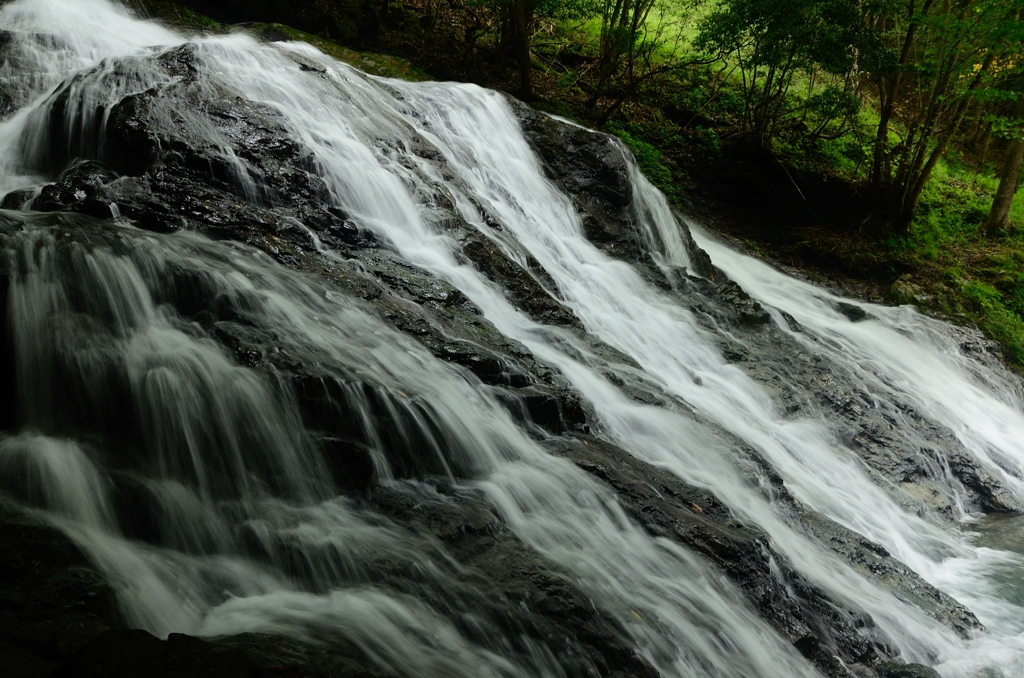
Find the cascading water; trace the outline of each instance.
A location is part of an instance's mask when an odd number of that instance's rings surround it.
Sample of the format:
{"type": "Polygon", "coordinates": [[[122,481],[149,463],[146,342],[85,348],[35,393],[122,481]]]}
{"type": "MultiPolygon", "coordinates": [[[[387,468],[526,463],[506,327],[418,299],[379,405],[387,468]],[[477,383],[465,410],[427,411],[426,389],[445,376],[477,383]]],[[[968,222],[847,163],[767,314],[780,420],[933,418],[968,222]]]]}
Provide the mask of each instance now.
{"type": "MultiPolygon", "coordinates": [[[[465,85],[397,82],[368,77],[299,43],[262,44],[245,34],[187,39],[102,0],[19,0],[0,9],[7,61],[0,74],[12,111],[0,126],[0,189],[27,211],[0,211],[19,420],[0,442],[0,486],[11,500],[65,531],[113,584],[127,622],[159,634],[276,633],[313,643],[350,643],[381,670],[404,676],[566,676],[602,674],[593,661],[573,657],[491,600],[444,543],[352,491],[368,483],[434,507],[483,500],[542,564],[576,586],[654,671],[666,676],[799,676],[859,663],[879,652],[934,666],[947,676],[1014,676],[1024,671],[1024,615],[1019,550],[972,534],[979,507],[953,467],[973,464],[997,484],[1000,507],[1024,503],[1024,418],[1016,379],[961,352],[950,328],[912,312],[840,300],[693,232],[715,265],[766,308],[779,332],[730,328],[708,314],[687,231],[618,145],[602,141],[627,171],[629,225],[653,265],[616,259],[587,239],[580,208],[546,171],[511,102],[496,93],[465,85]],[[325,198],[351,229],[387,246],[372,258],[429,274],[460,295],[507,341],[552,368],[583,398],[596,434],[640,461],[714,494],[742,524],[765,534],[764,569],[795,602],[820,593],[830,609],[793,636],[859,626],[865,659],[829,657],[784,637],[777,620],[762,620],[738,583],[666,535],[652,536],[607,485],[550,450],[580,440],[541,431],[509,391],[450,365],[396,327],[413,304],[402,300],[375,314],[374,293],[350,294],[329,278],[360,277],[363,266],[286,208],[280,176],[290,189],[325,198]],[[287,261],[316,256],[317,267],[292,271],[252,245],[212,240],[189,230],[149,233],[119,213],[161,181],[160,171],[132,168],[175,156],[183,169],[232,187],[238,213],[206,222],[243,231],[247,204],[305,243],[287,261]],[[893,481],[861,452],[849,419],[812,404],[824,384],[796,382],[783,363],[765,357],[754,372],[726,359],[730,351],[755,350],[769,337],[819,366],[813,376],[859,393],[887,423],[886,435],[926,466],[919,483],[893,481]],[[976,612],[987,630],[953,629],[907,591],[859,566],[835,545],[849,536],[893,557],[976,612]],[[69,165],[117,159],[124,174],[66,190],[87,215],[31,211],[61,198],[44,186],[69,165]],[[547,322],[468,252],[490,251],[526,273],[519,283],[558,298],[545,307],[565,322],[547,322]],[[267,122],[257,132],[277,144],[268,153],[299,155],[302,172],[277,164],[273,174],[242,146],[240,110],[267,122]],[[156,140],[107,133],[113,124],[136,132],[142,115],[157,127],[156,140]],[[270,346],[251,367],[239,336],[270,346]],[[89,194],[101,182],[127,203],[89,194]],[[958,457],[931,444],[946,431],[958,457]],[[844,304],[867,314],[852,320],[844,304]]],[[[160,207],[156,230],[174,230],[207,208],[200,202],[187,214],[160,207]]]]}

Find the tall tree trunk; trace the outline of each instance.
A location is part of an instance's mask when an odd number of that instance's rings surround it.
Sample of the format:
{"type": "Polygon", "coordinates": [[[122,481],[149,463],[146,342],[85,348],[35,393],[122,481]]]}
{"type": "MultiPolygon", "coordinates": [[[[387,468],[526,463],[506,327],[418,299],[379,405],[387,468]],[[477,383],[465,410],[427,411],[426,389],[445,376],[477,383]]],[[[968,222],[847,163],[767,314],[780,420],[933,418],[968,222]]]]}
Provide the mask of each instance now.
{"type": "MultiPolygon", "coordinates": [[[[907,15],[908,26],[902,44],[901,52],[896,71],[888,77],[884,75],[879,76],[878,84],[880,103],[880,119],[876,132],[870,177],[872,189],[877,198],[886,190],[891,179],[890,174],[888,139],[889,125],[894,113],[902,77],[902,70],[909,61],[918,25],[916,20],[915,0],[908,0],[907,15]]],[[[921,14],[927,14],[934,0],[926,0],[920,10],[921,14]]]]}
{"type": "Polygon", "coordinates": [[[981,148],[979,152],[979,166],[984,167],[987,159],[992,135],[992,124],[988,123],[985,128],[984,135],[980,144],[981,148]]]}
{"type": "MultiPolygon", "coordinates": [[[[945,129],[940,135],[926,162],[908,178],[909,184],[901,204],[897,225],[905,232],[916,212],[924,188],[953,135],[960,128],[968,107],[969,97],[964,96],[945,125],[945,129]]],[[[989,54],[968,89],[969,93],[979,89],[987,72],[995,60],[989,54]]],[[[948,86],[948,77],[936,88],[943,93],[948,86]]],[[[920,151],[921,158],[923,158],[926,147],[922,145],[920,151]]],[[[931,122],[932,128],[936,123],[931,122]]],[[[926,139],[922,138],[922,144],[926,139]]]]}
{"type": "Polygon", "coordinates": [[[927,161],[906,193],[902,203],[897,221],[897,225],[901,232],[906,233],[916,213],[924,188],[928,181],[932,172],[943,154],[950,136],[943,136],[929,156],[927,161]]]}
{"type": "Polygon", "coordinates": [[[1021,168],[1024,163],[1024,139],[1018,138],[1011,139],[1002,159],[1000,171],[1000,180],[988,217],[985,222],[984,228],[988,236],[993,236],[1010,228],[1010,211],[1015,193],[1017,189],[1021,168]]]}
{"type": "Polygon", "coordinates": [[[509,4],[511,24],[513,31],[513,45],[514,55],[518,65],[520,74],[520,87],[519,96],[522,100],[527,101],[533,99],[531,51],[530,46],[530,26],[532,22],[533,6],[533,0],[511,0],[509,4]]]}

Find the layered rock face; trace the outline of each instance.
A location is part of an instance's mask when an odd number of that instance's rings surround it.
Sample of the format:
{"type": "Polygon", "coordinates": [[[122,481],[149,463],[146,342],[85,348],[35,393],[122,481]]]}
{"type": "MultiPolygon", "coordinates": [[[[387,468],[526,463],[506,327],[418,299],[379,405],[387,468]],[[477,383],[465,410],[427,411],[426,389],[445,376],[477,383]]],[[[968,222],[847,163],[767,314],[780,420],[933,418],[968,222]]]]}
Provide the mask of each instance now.
{"type": "MultiPolygon", "coordinates": [[[[900,649],[858,601],[840,598],[806,576],[766,531],[711,491],[623,448],[591,402],[553,358],[510,336],[462,288],[400,254],[402,247],[350,206],[313,138],[268,97],[260,101],[216,76],[219,53],[188,43],[106,61],[71,77],[30,114],[36,134],[24,142],[25,172],[50,181],[7,193],[0,216],[8,346],[3,368],[5,472],[22,463],[39,482],[6,472],[4,490],[17,501],[1,527],[12,560],[43,563],[30,574],[11,563],[2,640],[22,675],[166,675],[407,675],[412,665],[431,675],[461,675],[441,657],[410,663],[373,644],[346,620],[337,632],[262,615],[249,634],[208,622],[192,626],[214,641],[173,634],[165,641],[123,627],[144,624],[132,592],[102,578],[116,572],[109,540],[125,540],[141,563],[187,561],[208,579],[196,599],[224,611],[234,598],[277,591],[261,581],[246,592],[234,575],[288,582],[280,588],[328,597],[353,588],[428,610],[475,649],[486,675],[526,675],[654,676],[672,663],[632,625],[647,613],[601,604],[595,576],[524,526],[534,505],[506,506],[490,475],[525,463],[534,450],[612,506],[607,511],[663,551],[693,554],[695,572],[711,572],[790,649],[794,663],[830,676],[900,676],[928,670],[896,662],[900,649]],[[64,487],[28,462],[33,436],[74,441],[101,473],[96,523],[54,533],[46,484],[64,487]],[[381,545],[353,529],[354,553],[335,543],[310,514],[344,510],[346,524],[395,537],[381,545]],[[479,419],[512,422],[489,438],[471,429],[479,419]],[[65,610],[54,610],[51,591],[72,587],[65,610]],[[505,430],[525,440],[500,450],[505,430]],[[209,508],[218,518],[193,518],[209,508]]],[[[874,395],[856,391],[846,367],[803,352],[787,328],[717,269],[683,229],[689,270],[672,270],[651,258],[658,239],[640,225],[632,161],[615,140],[507,101],[549,180],[568,196],[590,243],[693,314],[730,363],[764,388],[792,417],[825,415],[874,476],[921,499],[920,511],[938,524],[957,519],[948,486],[975,511],[1018,511],[1014,496],[946,430],[893,393],[887,401],[914,430],[899,430],[874,395]],[[922,449],[952,462],[938,471],[922,461],[922,449]]],[[[399,120],[393,137],[383,122],[372,143],[382,157],[423,180],[414,186],[424,220],[456,248],[453,261],[478,275],[516,314],[605,369],[630,404],[664,407],[713,432],[739,458],[751,492],[770,498],[781,521],[876,587],[964,637],[981,627],[974,615],[873,542],[796,501],[769,459],[743,438],[653,386],[633,359],[589,329],[551,273],[512,238],[502,216],[468,200],[467,180],[436,140],[399,120]]],[[[318,57],[290,49],[295,80],[316,85],[331,78],[318,57]]],[[[356,84],[417,111],[403,89],[346,73],[356,84]]],[[[693,661],[717,676],[711,653],[693,661]]]]}

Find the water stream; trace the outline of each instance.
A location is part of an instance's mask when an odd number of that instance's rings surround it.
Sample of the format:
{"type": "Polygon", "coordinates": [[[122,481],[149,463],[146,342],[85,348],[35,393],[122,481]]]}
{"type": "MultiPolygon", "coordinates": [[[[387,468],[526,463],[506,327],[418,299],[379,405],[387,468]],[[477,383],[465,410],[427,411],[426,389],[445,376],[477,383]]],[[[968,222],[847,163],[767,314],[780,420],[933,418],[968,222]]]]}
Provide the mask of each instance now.
{"type": "MultiPolygon", "coordinates": [[[[184,270],[197,288],[350,391],[378,484],[410,483],[410,475],[443,475],[485,496],[520,541],[568,574],[599,610],[619,622],[640,654],[664,676],[813,676],[815,669],[753,610],[737,587],[698,555],[638,527],[608,488],[546,448],[535,430],[517,424],[490,387],[431,355],[424,347],[314,277],[286,269],[255,249],[190,233],[153,234],[120,220],[102,229],[84,218],[0,211],[0,234],[11,274],[8,307],[24,428],[0,440],[0,482],[7,493],[63,529],[111,580],[129,622],[162,635],[177,631],[207,636],[263,630],[317,642],[344,638],[384,669],[405,676],[563,676],[566,667],[543,645],[515,637],[459,606],[471,598],[444,547],[345,497],[303,427],[299,406],[270,374],[241,366],[175,308],[184,270]],[[126,529],[117,504],[125,487],[141,488],[157,515],[156,539],[140,540],[126,529]],[[416,572],[414,589],[389,589],[380,565],[416,572]],[[381,425],[367,413],[383,407],[393,419],[381,425]]],[[[832,414],[812,409],[793,416],[754,378],[722,353],[730,331],[702,321],[679,292],[651,282],[655,270],[684,281],[691,263],[681,223],[658,192],[633,168],[633,225],[650,248],[651,267],[614,259],[588,241],[573,202],[546,175],[504,96],[470,85],[390,81],[368,76],[301,43],[261,43],[246,34],[193,37],[203,86],[213,98],[229,91],[274,110],[297,143],[309,150],[339,209],[408,262],[459,289],[501,333],[559,371],[596,413],[595,429],[632,455],[715,493],[743,522],[757,526],[802,575],[836,599],[866,611],[905,660],[933,665],[945,676],[1014,676],[1024,673],[1024,591],[1019,521],[977,522],[943,458],[933,479],[952,515],[931,515],[907,488],[880,481],[842,434],[832,414]],[[770,490],[750,451],[771,463],[800,504],[868,538],[977,614],[987,629],[966,640],[836,556],[770,490]],[[502,289],[461,256],[461,245],[437,214],[447,204],[484,239],[523,266],[534,261],[585,331],[542,324],[514,305],[502,289]],[[437,154],[413,153],[425,143],[437,154]]],[[[835,377],[893,417],[893,435],[917,447],[904,403],[953,436],[1012,496],[1024,502],[1024,416],[1018,379],[962,351],[955,331],[912,310],[846,301],[741,254],[689,226],[714,264],[768,310],[796,347],[834,366],[835,377]],[[852,303],[868,315],[857,323],[836,309],[852,303]]],[[[15,41],[0,79],[18,93],[17,111],[0,124],[0,192],[42,186],[52,149],[54,90],[66,97],[68,158],[104,157],[103,126],[114,103],[175,82],[148,58],[191,39],[129,14],[106,0],[18,0],[0,9],[0,25],[15,41]]],[[[250,200],[268,200],[258,175],[196,111],[167,110],[229,166],[250,200]]],[[[790,384],[790,390],[809,400],[816,384],[790,384]]],[[[313,238],[323,257],[339,256],[313,238]]]]}

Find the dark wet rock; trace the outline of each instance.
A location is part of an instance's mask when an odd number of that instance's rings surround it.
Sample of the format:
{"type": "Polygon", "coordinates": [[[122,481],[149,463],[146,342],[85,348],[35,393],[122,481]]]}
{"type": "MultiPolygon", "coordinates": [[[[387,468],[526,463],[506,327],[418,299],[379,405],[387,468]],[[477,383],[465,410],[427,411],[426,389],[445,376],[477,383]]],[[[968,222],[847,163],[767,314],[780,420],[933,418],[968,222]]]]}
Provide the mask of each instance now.
{"type": "Polygon", "coordinates": [[[699,279],[689,279],[682,284],[686,288],[697,290],[712,301],[709,303],[696,300],[692,307],[714,318],[728,326],[738,326],[744,328],[756,328],[768,324],[771,320],[769,313],[736,283],[723,277],[715,282],[699,279]]]}
{"type": "MultiPolygon", "coordinates": [[[[730,328],[740,334],[752,334],[757,335],[767,329],[772,320],[768,311],[737,284],[727,278],[717,268],[711,267],[711,275],[702,277],[692,276],[682,276],[665,283],[661,290],[677,297],[687,307],[693,310],[699,321],[712,328],[730,328]]],[[[734,362],[740,361],[742,355],[752,359],[752,353],[738,343],[732,344],[721,343],[721,351],[734,362]]],[[[646,267],[648,277],[653,283],[661,275],[652,267],[646,267]]],[[[702,251],[694,244],[695,251],[702,251]]]]}
{"type": "Polygon", "coordinates": [[[532,146],[544,163],[549,178],[560,184],[574,201],[582,219],[584,231],[589,240],[602,249],[628,259],[639,260],[644,258],[642,241],[632,225],[634,220],[631,210],[633,194],[626,157],[620,142],[611,136],[562,121],[530,108],[510,98],[513,107],[532,146]]]}
{"type": "MultiPolygon", "coordinates": [[[[688,226],[683,229],[683,234],[689,255],[691,267],[696,275],[708,280],[713,280],[726,279],[726,276],[718,269],[714,266],[710,257],[705,250],[698,246],[693,237],[688,226]]],[[[677,213],[677,219],[680,223],[685,225],[686,223],[682,216],[677,213]]]]}
{"type": "MultiPolygon", "coordinates": [[[[868,614],[833,599],[796,571],[792,564],[774,550],[769,539],[760,530],[741,524],[713,493],[689,485],[666,471],[637,460],[615,446],[594,437],[577,435],[574,442],[551,442],[551,448],[613,488],[628,513],[652,535],[673,540],[709,559],[743,590],[761,616],[786,637],[827,676],[850,676],[843,664],[863,667],[866,671],[897,652],[868,614]]],[[[790,504],[794,517],[815,537],[868,576],[874,576],[897,596],[932,613],[936,618],[964,634],[981,626],[968,610],[927,583],[879,547],[840,526],[803,509],[786,494],[781,479],[776,477],[775,493],[790,504]]]]}
{"type": "MultiPolygon", "coordinates": [[[[549,178],[561,187],[573,201],[581,220],[585,236],[595,245],[607,253],[620,259],[649,262],[650,258],[648,238],[657,238],[652,235],[646,237],[637,230],[630,162],[627,150],[617,138],[547,115],[509,97],[508,101],[519,119],[526,137],[541,160],[549,178]]],[[[686,228],[682,234],[688,251],[693,274],[710,279],[725,278],[713,266],[706,252],[698,248],[686,228]]]]}
{"type": "MultiPolygon", "coordinates": [[[[449,599],[430,601],[437,609],[449,609],[456,618],[460,609],[473,609],[475,614],[506,631],[505,637],[541,640],[552,650],[569,676],[595,675],[653,677],[658,673],[633,651],[622,629],[598,612],[588,598],[557,568],[531,552],[504,524],[494,509],[478,491],[454,486],[444,479],[424,482],[378,487],[368,495],[367,502],[376,511],[438,539],[463,566],[458,582],[452,582],[449,599]]],[[[486,648],[491,641],[471,625],[459,630],[486,648]]]]}
{"type": "Polygon", "coordinates": [[[580,326],[571,310],[550,293],[558,291],[553,281],[538,279],[540,275],[540,266],[536,265],[534,270],[526,269],[505,255],[495,243],[489,241],[475,233],[466,232],[462,241],[462,252],[482,272],[490,279],[499,284],[514,301],[533,318],[544,324],[557,325],[580,326]]]}
{"type": "Polygon", "coordinates": [[[0,119],[5,118],[13,113],[16,109],[15,101],[13,96],[6,88],[0,87],[0,119]]]}
{"type": "Polygon", "coordinates": [[[845,302],[839,302],[836,306],[839,312],[852,322],[860,322],[871,318],[871,315],[861,307],[856,305],[845,302]]]}
{"type": "Polygon", "coordinates": [[[878,672],[879,678],[940,678],[940,674],[932,668],[918,664],[885,663],[878,667],[878,672]]]}
{"type": "Polygon", "coordinates": [[[948,464],[951,472],[963,486],[974,494],[982,511],[989,513],[1001,513],[1018,514],[1024,511],[1024,507],[1006,489],[1002,483],[965,452],[955,449],[952,455],[947,453],[945,460],[948,464]]]}
{"type": "Polygon", "coordinates": [[[843,558],[857,571],[891,591],[897,598],[924,611],[965,639],[983,627],[975,615],[963,605],[926,582],[908,567],[891,556],[883,547],[868,540],[854,532],[816,514],[798,507],[794,511],[795,516],[809,533],[830,550],[843,558]]]}
{"type": "Polygon", "coordinates": [[[799,344],[773,323],[761,327],[759,332],[742,334],[742,345],[726,349],[725,355],[758,381],[786,414],[795,417],[825,417],[841,442],[859,454],[873,474],[897,485],[904,492],[893,496],[909,510],[931,515],[941,520],[957,520],[957,510],[950,497],[954,491],[968,501],[967,510],[990,512],[1017,512],[1023,508],[1005,489],[997,478],[983,467],[966,451],[953,433],[923,414],[903,395],[878,381],[870,388],[879,389],[873,396],[864,385],[862,375],[851,373],[847,367],[831,362],[812,350],[799,344]]]}
{"type": "MultiPolygon", "coordinates": [[[[12,82],[0,77],[0,120],[5,119],[15,111],[19,102],[12,82]]],[[[14,67],[10,50],[14,37],[10,31],[0,30],[0,68],[14,67]]],[[[7,2],[0,2],[1,6],[7,2]]]]}
{"type": "Polygon", "coordinates": [[[781,311],[780,313],[788,329],[794,332],[801,332],[803,329],[799,322],[789,313],[785,311],[781,311]]]}
{"type": "Polygon", "coordinates": [[[0,507],[0,664],[3,674],[12,678],[44,676],[76,650],[119,621],[112,589],[89,564],[86,556],[60,532],[2,503],[0,507]]]}
{"type": "MultiPolygon", "coordinates": [[[[257,661],[249,652],[229,644],[220,644],[181,634],[172,634],[164,641],[142,630],[109,630],[83,647],[50,674],[54,678],[137,678],[141,676],[156,678],[300,678],[305,675],[304,667],[257,661]]],[[[337,675],[368,677],[380,674],[346,672],[337,675]]]]}
{"type": "Polygon", "coordinates": [[[25,208],[27,204],[35,195],[35,189],[20,189],[12,191],[5,195],[0,205],[0,209],[19,210],[25,208]]]}
{"type": "Polygon", "coordinates": [[[498,398],[505,403],[515,419],[521,423],[533,423],[550,433],[558,435],[575,430],[586,430],[587,424],[586,415],[577,397],[573,394],[531,387],[506,389],[498,398]]]}
{"type": "Polygon", "coordinates": [[[256,678],[392,678],[394,674],[381,669],[366,658],[364,653],[350,643],[335,639],[325,643],[306,643],[285,637],[266,634],[245,633],[238,635],[218,638],[212,641],[217,647],[241,650],[257,667],[256,678]]]}
{"type": "Polygon", "coordinates": [[[100,194],[103,186],[117,179],[118,175],[99,162],[93,161],[86,161],[77,164],[63,172],[56,183],[44,187],[38,196],[30,204],[31,209],[47,212],[63,210],[83,213],[99,218],[112,218],[119,214],[116,204],[103,199],[100,194]]]}
{"type": "Polygon", "coordinates": [[[368,489],[376,478],[372,451],[366,444],[349,438],[341,438],[320,434],[316,440],[316,444],[331,473],[335,486],[344,491],[356,491],[368,489]]]}

